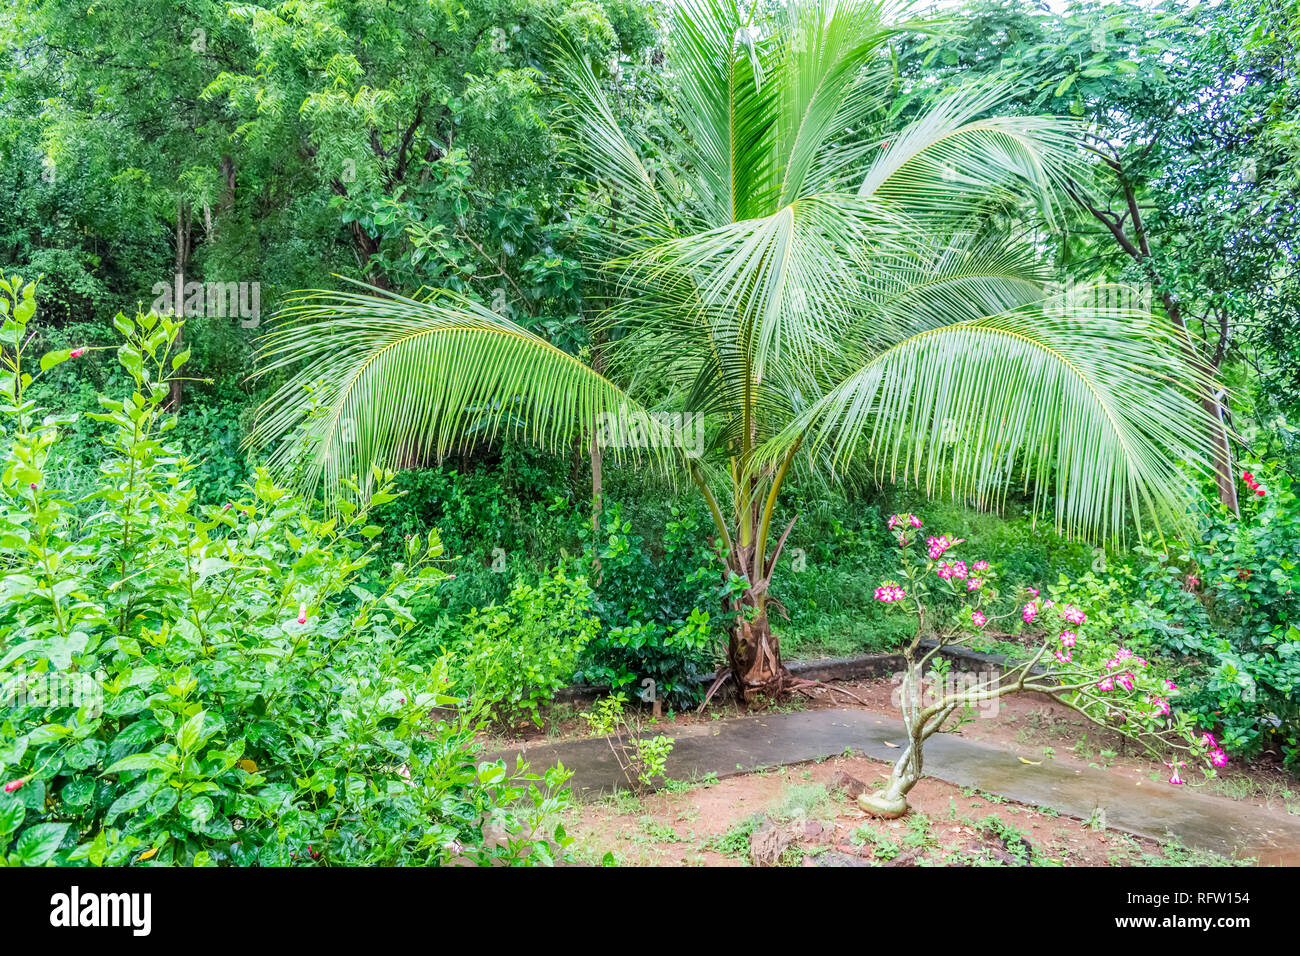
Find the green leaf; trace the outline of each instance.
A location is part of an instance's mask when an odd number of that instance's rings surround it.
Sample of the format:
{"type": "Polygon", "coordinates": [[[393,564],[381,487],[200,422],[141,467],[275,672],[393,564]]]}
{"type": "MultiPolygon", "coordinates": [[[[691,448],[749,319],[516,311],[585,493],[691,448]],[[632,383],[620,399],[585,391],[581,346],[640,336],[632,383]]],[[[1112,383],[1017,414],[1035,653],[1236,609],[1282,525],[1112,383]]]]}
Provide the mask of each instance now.
{"type": "Polygon", "coordinates": [[[104,770],[103,776],[143,770],[172,770],[174,765],[164,757],[153,753],[141,753],[122,758],[104,770]]]}
{"type": "Polygon", "coordinates": [[[205,737],[203,733],[206,711],[199,711],[184,722],[178,734],[178,744],[181,750],[187,753],[192,753],[205,737]]]}
{"type": "Polygon", "coordinates": [[[5,795],[0,801],[0,837],[6,837],[17,830],[21,824],[26,812],[26,808],[20,799],[11,795],[5,795]]]}
{"type": "Polygon", "coordinates": [[[68,823],[41,823],[28,828],[19,839],[16,848],[16,852],[22,864],[26,866],[42,866],[54,856],[69,827],[68,823]]]}
{"type": "Polygon", "coordinates": [[[71,349],[62,349],[47,353],[40,359],[40,368],[43,373],[51,368],[69,360],[71,353],[71,349]]]}

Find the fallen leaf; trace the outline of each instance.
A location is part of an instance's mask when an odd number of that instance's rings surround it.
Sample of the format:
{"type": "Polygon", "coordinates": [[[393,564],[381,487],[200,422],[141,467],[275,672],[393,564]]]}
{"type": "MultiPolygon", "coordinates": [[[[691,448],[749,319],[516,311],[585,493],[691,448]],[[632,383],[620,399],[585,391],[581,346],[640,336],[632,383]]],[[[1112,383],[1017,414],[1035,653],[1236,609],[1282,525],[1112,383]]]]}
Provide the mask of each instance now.
{"type": "Polygon", "coordinates": [[[1023,757],[1019,757],[1020,762],[1024,764],[1031,765],[1041,765],[1043,761],[1035,761],[1029,760],[1023,757]]]}
{"type": "Polygon", "coordinates": [[[882,741],[886,746],[891,748],[898,749],[900,745],[886,741],[882,741]]]}
{"type": "Polygon", "coordinates": [[[137,862],[145,861],[155,856],[157,852],[157,848],[155,847],[147,851],[137,858],[137,862]]]}

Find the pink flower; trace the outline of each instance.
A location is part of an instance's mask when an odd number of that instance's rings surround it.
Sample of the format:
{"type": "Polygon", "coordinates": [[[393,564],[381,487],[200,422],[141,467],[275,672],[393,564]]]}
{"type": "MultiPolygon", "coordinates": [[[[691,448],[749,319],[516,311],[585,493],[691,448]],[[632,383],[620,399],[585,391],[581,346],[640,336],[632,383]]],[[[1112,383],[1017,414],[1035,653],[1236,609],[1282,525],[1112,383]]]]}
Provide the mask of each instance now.
{"type": "Polygon", "coordinates": [[[875,600],[885,603],[890,603],[903,600],[906,595],[905,590],[891,583],[877,588],[875,592],[875,600]]]}
{"type": "Polygon", "coordinates": [[[978,591],[982,585],[982,581],[980,579],[971,577],[968,581],[967,586],[967,591],[978,591]]]}
{"type": "Polygon", "coordinates": [[[1179,774],[1178,768],[1184,766],[1184,762],[1179,761],[1165,764],[1171,769],[1171,776],[1168,782],[1173,785],[1180,785],[1184,783],[1179,774]]]}
{"type": "Polygon", "coordinates": [[[1058,650],[1054,652],[1054,656],[1057,661],[1061,663],[1069,663],[1072,659],[1072,652],[1068,648],[1064,651],[1058,650]]]}
{"type": "Polygon", "coordinates": [[[1178,690],[1178,685],[1171,680],[1167,678],[1163,680],[1167,690],[1172,691],[1178,690]]]}
{"type": "Polygon", "coordinates": [[[70,354],[70,358],[76,359],[82,356],[88,350],[84,347],[81,347],[71,350],[70,354]]]}
{"type": "Polygon", "coordinates": [[[952,577],[958,579],[963,579],[967,578],[969,572],[964,561],[958,561],[953,566],[952,573],[952,577]]]}
{"type": "Polygon", "coordinates": [[[1219,767],[1225,766],[1228,762],[1228,758],[1222,749],[1217,748],[1210,753],[1210,761],[1214,766],[1219,767]]]}
{"type": "Polygon", "coordinates": [[[3,789],[5,793],[12,793],[24,786],[27,781],[25,778],[19,778],[6,783],[3,789]]]}
{"type": "Polygon", "coordinates": [[[1126,660],[1133,657],[1132,652],[1126,649],[1120,649],[1116,655],[1116,660],[1126,660]]]}
{"type": "Polygon", "coordinates": [[[927,539],[928,551],[928,557],[932,560],[938,560],[949,549],[963,542],[966,539],[953,539],[946,535],[936,537],[933,536],[927,539]]]}
{"type": "Polygon", "coordinates": [[[1218,747],[1217,740],[1211,733],[1206,732],[1202,734],[1201,743],[1208,748],[1217,749],[1218,747]]]}
{"type": "Polygon", "coordinates": [[[1148,702],[1152,704],[1153,708],[1152,717],[1161,716],[1166,716],[1171,712],[1167,699],[1156,697],[1148,697],[1148,702]]]}
{"type": "Polygon", "coordinates": [[[1064,631],[1060,636],[1060,640],[1063,646],[1067,647],[1075,647],[1077,635],[1071,631],[1064,631]]]}
{"type": "Polygon", "coordinates": [[[1073,605],[1068,605],[1062,612],[1063,618],[1069,623],[1077,626],[1085,623],[1085,613],[1073,605]]]}
{"type": "Polygon", "coordinates": [[[990,569],[990,563],[986,560],[979,560],[974,563],[973,570],[977,572],[984,572],[990,569]]]}
{"type": "Polygon", "coordinates": [[[1029,595],[1033,598],[1039,597],[1039,593],[1038,589],[1031,587],[1027,587],[1026,590],[1029,595]]]}
{"type": "Polygon", "coordinates": [[[1022,613],[1022,618],[1025,623],[1032,623],[1036,617],[1038,612],[1037,606],[1033,601],[1026,603],[1022,613]]]}
{"type": "Polygon", "coordinates": [[[978,627],[983,627],[987,622],[987,618],[981,611],[972,611],[972,622],[978,627]]]}
{"type": "Polygon", "coordinates": [[[1261,497],[1265,497],[1266,493],[1265,489],[1261,488],[1256,488],[1256,494],[1261,497]]]}
{"type": "Polygon", "coordinates": [[[304,624],[307,622],[307,607],[305,602],[300,604],[297,620],[297,623],[304,624]]]}
{"type": "Polygon", "coordinates": [[[888,521],[888,528],[891,530],[904,525],[909,525],[913,528],[920,528],[922,525],[921,519],[917,516],[911,513],[903,515],[895,514],[890,517],[888,521]]]}
{"type": "Polygon", "coordinates": [[[1133,690],[1134,686],[1134,677],[1136,676],[1131,673],[1127,673],[1117,677],[1116,682],[1126,690],[1129,691],[1133,690]]]}
{"type": "Polygon", "coordinates": [[[1098,689],[1105,692],[1113,691],[1114,687],[1114,678],[1111,676],[1105,676],[1097,685],[1098,689]]]}

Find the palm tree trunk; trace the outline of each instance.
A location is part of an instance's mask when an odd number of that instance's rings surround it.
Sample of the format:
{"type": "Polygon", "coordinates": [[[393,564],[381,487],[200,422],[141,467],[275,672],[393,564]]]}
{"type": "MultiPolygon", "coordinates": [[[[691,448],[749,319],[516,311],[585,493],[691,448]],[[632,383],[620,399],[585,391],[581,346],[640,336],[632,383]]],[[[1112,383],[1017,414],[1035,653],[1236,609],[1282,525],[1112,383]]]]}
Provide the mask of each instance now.
{"type": "Polygon", "coordinates": [[[742,615],[737,615],[729,630],[728,663],[742,699],[749,702],[761,697],[773,699],[783,696],[792,677],[781,660],[779,641],[772,632],[765,608],[748,619],[742,615]]]}
{"type": "MultiPolygon", "coordinates": [[[[782,661],[778,637],[772,632],[768,612],[770,598],[767,592],[768,581],[765,575],[737,596],[728,600],[724,609],[729,618],[727,655],[729,669],[739,697],[747,703],[760,698],[777,699],[787,692],[792,677],[782,661]]],[[[745,556],[752,560],[753,555],[732,553],[729,563],[731,572],[747,577],[745,556]]]]}

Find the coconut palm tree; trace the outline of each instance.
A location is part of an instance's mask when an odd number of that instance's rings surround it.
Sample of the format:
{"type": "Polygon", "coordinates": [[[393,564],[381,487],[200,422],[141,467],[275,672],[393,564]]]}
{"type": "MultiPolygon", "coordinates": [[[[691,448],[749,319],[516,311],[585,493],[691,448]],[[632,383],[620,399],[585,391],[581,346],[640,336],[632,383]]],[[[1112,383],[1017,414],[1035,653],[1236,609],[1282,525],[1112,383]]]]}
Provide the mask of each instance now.
{"type": "Polygon", "coordinates": [[[958,89],[904,124],[896,121],[885,45],[904,25],[883,0],[807,0],[759,24],[734,0],[677,0],[667,36],[665,121],[654,146],[634,141],[619,123],[589,62],[563,54],[557,70],[569,97],[568,133],[574,156],[607,212],[591,251],[619,295],[602,320],[603,374],[477,303],[445,290],[413,298],[371,290],[304,293],[264,343],[261,371],[297,370],[268,402],[252,440],[278,446],[272,461],[282,468],[308,438],[307,482],[333,485],[376,464],[420,461],[509,432],[557,449],[579,440],[619,456],[641,454],[690,476],[712,513],[718,549],[740,585],[727,602],[729,670],[745,697],[781,692],[790,682],[768,619],[771,576],[793,522],[774,527],[782,485],[795,467],[839,479],[863,462],[878,476],[996,506],[1007,487],[1020,482],[1055,513],[1058,531],[1117,536],[1132,518],[1160,521],[1178,513],[1183,486],[1178,463],[1196,460],[1202,432],[1180,350],[1149,316],[1055,295],[1032,245],[997,224],[1055,215],[1065,190],[1083,188],[1076,131],[1056,120],[993,116],[998,89],[958,89]],[[708,441],[694,450],[660,419],[637,417],[666,407],[704,421],[708,441]]]}

